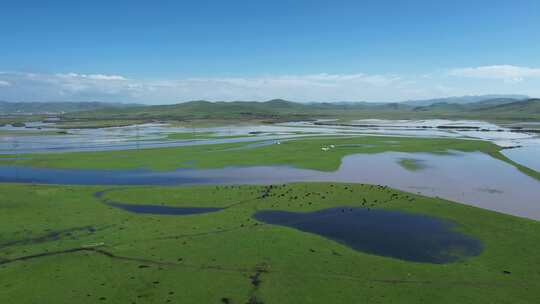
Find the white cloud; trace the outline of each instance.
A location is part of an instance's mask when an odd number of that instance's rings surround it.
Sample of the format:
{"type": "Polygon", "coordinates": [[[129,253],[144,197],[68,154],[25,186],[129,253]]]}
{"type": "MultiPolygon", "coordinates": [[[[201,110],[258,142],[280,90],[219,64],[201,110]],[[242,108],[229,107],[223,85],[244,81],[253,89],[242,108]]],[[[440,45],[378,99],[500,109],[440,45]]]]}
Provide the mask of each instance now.
{"type": "Polygon", "coordinates": [[[166,103],[197,99],[222,100],[265,100],[275,98],[284,98],[300,101],[326,101],[380,99],[384,97],[379,93],[387,91],[391,87],[402,87],[407,85],[400,77],[393,75],[384,75],[357,73],[353,74],[330,74],[326,73],[301,75],[273,75],[253,77],[213,77],[149,80],[130,79],[119,75],[67,73],[65,74],[43,74],[14,72],[10,73],[0,74],[0,80],[11,81],[16,81],[20,87],[19,99],[38,99],[105,100],[112,100],[157,103],[166,103]]]}
{"type": "Polygon", "coordinates": [[[520,68],[505,66],[493,66],[450,70],[450,74],[458,77],[448,77],[448,70],[416,75],[370,74],[365,73],[333,74],[328,73],[297,75],[272,75],[248,77],[207,77],[172,79],[155,79],[149,80],[128,78],[120,75],[70,73],[62,74],[7,72],[0,72],[0,99],[19,101],[48,101],[53,100],[86,101],[91,100],[147,103],[152,104],[174,103],[199,99],[228,101],[235,100],[267,100],[275,98],[282,98],[297,101],[395,101],[441,97],[457,95],[501,94],[514,93],[536,96],[540,95],[540,77],[535,81],[501,85],[497,82],[482,80],[487,77],[502,79],[507,82],[520,77],[536,77],[538,71],[530,68],[520,68]],[[479,79],[474,81],[466,77],[474,77],[479,79]]]}
{"type": "Polygon", "coordinates": [[[84,74],[72,73],[69,73],[65,74],[56,74],[58,77],[68,79],[79,79],[98,80],[127,80],[125,77],[117,75],[94,74],[84,74]]]}
{"type": "Polygon", "coordinates": [[[449,74],[453,76],[486,79],[500,79],[509,82],[519,82],[524,80],[525,78],[540,77],[540,68],[525,67],[509,65],[494,65],[490,66],[470,67],[464,68],[450,69],[449,74]]]}

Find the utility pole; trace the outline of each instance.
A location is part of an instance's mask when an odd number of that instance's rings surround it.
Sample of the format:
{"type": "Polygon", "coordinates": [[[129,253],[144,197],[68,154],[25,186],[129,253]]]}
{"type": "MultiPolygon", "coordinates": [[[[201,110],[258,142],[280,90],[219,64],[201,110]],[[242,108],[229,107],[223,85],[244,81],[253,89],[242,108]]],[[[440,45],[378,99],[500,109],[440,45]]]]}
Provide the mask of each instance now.
{"type": "Polygon", "coordinates": [[[136,147],[138,152],[140,148],[139,137],[140,135],[139,130],[139,126],[140,125],[136,124],[136,147]]]}
{"type": "Polygon", "coordinates": [[[17,138],[16,136],[13,136],[13,143],[12,141],[13,149],[13,154],[15,158],[14,160],[15,168],[15,181],[17,182],[19,177],[17,163],[19,156],[17,152],[18,145],[17,138]]]}

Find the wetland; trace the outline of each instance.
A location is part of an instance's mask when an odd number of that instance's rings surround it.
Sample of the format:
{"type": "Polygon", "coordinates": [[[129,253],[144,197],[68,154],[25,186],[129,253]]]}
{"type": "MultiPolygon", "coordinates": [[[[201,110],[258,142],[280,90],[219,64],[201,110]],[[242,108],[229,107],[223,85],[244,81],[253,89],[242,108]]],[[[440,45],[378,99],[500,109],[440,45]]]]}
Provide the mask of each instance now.
{"type": "Polygon", "coordinates": [[[311,121],[264,126],[188,128],[156,124],[97,129],[63,129],[67,134],[56,134],[54,124],[38,125],[42,129],[11,127],[1,132],[0,179],[0,268],[1,302],[34,303],[45,295],[51,301],[64,304],[66,289],[77,303],[153,303],[157,302],[208,303],[297,303],[314,296],[317,302],[357,302],[369,299],[402,300],[405,293],[411,302],[423,301],[489,303],[491,299],[534,303],[540,279],[536,266],[540,241],[539,172],[527,165],[535,157],[517,155],[534,147],[535,135],[494,130],[482,131],[461,126],[448,128],[412,128],[401,122],[390,127],[318,125],[311,121]],[[33,293],[22,292],[25,282],[36,282],[33,293]]]}

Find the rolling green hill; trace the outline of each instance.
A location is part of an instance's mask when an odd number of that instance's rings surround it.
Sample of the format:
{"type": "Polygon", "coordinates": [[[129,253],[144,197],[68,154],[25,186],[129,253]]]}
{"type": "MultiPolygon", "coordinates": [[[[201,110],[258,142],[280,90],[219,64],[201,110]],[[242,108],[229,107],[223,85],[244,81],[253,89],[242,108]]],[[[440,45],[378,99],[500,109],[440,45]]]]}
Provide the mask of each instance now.
{"type": "Polygon", "coordinates": [[[528,100],[516,102],[499,104],[494,106],[483,109],[476,109],[481,110],[487,111],[493,113],[510,113],[516,115],[529,115],[540,114],[540,99],[530,99],[528,100]]]}
{"type": "Polygon", "coordinates": [[[163,121],[185,124],[201,124],[205,125],[247,123],[269,123],[321,119],[339,119],[345,121],[355,119],[377,118],[384,119],[428,119],[432,118],[453,119],[475,119],[493,121],[540,121],[540,99],[517,100],[510,98],[493,98],[475,102],[465,103],[439,102],[426,106],[413,106],[406,103],[379,103],[357,102],[329,103],[300,103],[279,99],[264,102],[248,101],[222,102],[212,102],[201,100],[169,105],[134,105],[93,102],[84,103],[72,102],[37,103],[18,103],[0,102],[0,125],[43,119],[43,113],[56,113],[60,117],[59,127],[72,128],[87,128],[119,126],[148,122],[163,121]],[[31,113],[35,115],[18,115],[31,113]]]}
{"type": "Polygon", "coordinates": [[[503,98],[496,98],[467,104],[443,102],[421,107],[416,107],[401,103],[316,103],[306,104],[277,99],[264,102],[243,101],[225,102],[194,101],[172,105],[138,106],[123,108],[111,108],[71,113],[62,116],[63,121],[99,120],[174,121],[185,122],[208,121],[237,122],[246,121],[273,122],[316,119],[321,118],[356,119],[367,118],[412,119],[442,118],[455,119],[465,118],[470,119],[497,120],[521,120],[525,121],[540,120],[540,99],[531,99],[519,101],[503,98]]]}
{"type": "Polygon", "coordinates": [[[443,98],[432,99],[418,100],[409,100],[402,103],[412,106],[419,107],[423,107],[428,106],[439,103],[465,104],[475,103],[488,101],[493,100],[498,100],[500,101],[505,100],[508,102],[523,100],[530,98],[525,95],[517,95],[513,94],[507,95],[496,95],[492,94],[490,95],[482,95],[462,96],[458,96],[443,98]]]}
{"type": "Polygon", "coordinates": [[[495,99],[467,104],[461,104],[439,103],[424,107],[417,107],[413,111],[426,113],[435,116],[452,117],[473,118],[491,120],[536,120],[540,119],[540,99],[531,99],[519,101],[504,99],[495,99]]]}
{"type": "Polygon", "coordinates": [[[292,117],[305,118],[304,112],[313,110],[308,105],[281,100],[272,100],[267,102],[220,102],[194,101],[172,105],[141,106],[128,108],[105,109],[68,114],[63,116],[64,120],[83,119],[152,120],[177,120],[181,121],[194,120],[278,120],[282,117],[292,117]]]}
{"type": "Polygon", "coordinates": [[[434,111],[438,110],[457,111],[483,110],[489,109],[495,106],[501,106],[506,104],[517,103],[521,103],[527,100],[518,100],[510,98],[495,98],[493,99],[488,99],[476,102],[466,103],[440,102],[432,104],[428,106],[420,106],[413,109],[416,111],[434,111]]]}

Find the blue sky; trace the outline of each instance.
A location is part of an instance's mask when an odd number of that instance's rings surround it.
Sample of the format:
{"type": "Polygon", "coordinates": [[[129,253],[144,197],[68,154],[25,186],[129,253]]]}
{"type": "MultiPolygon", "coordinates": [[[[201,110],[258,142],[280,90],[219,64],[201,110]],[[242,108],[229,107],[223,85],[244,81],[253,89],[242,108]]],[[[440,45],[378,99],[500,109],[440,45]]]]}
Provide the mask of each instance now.
{"type": "Polygon", "coordinates": [[[515,93],[540,96],[540,1],[532,0],[496,1],[441,1],[434,0],[324,1],[315,0],[231,1],[22,1],[2,2],[0,12],[0,98],[15,101],[44,100],[94,100],[157,103],[169,103],[195,99],[230,100],[258,100],[281,98],[303,101],[328,101],[351,100],[390,101],[410,99],[494,93],[515,93]]]}

